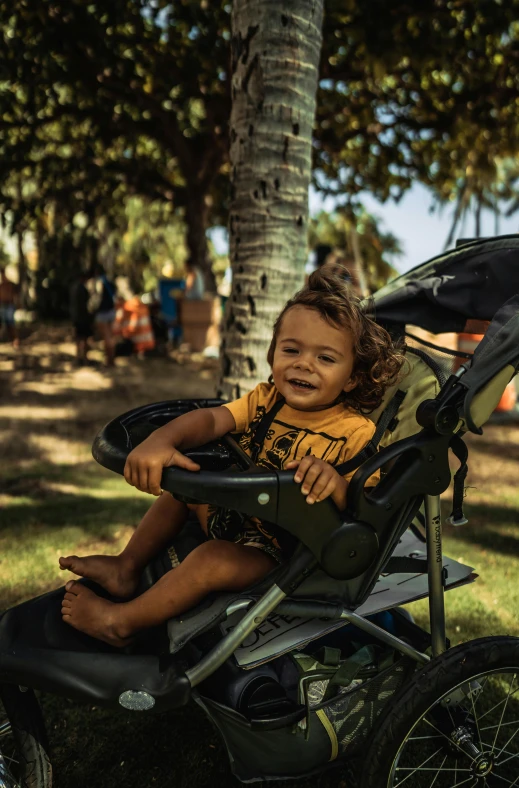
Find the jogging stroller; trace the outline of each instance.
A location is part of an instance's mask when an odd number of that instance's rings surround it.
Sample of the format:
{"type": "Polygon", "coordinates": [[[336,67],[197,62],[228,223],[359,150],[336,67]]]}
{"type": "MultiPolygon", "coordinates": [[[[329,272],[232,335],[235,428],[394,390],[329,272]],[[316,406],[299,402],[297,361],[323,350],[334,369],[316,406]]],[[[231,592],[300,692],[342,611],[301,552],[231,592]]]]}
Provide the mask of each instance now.
{"type": "MultiPolygon", "coordinates": [[[[468,318],[493,321],[471,359],[467,357],[454,375],[448,372],[456,353],[411,338],[408,342],[406,377],[387,393],[382,407],[372,417],[378,425],[372,444],[356,458],[358,469],[349,487],[347,509],[340,513],[329,499],[309,508],[289,472],[256,468],[232,436],[188,452],[203,468],[197,474],[174,468],[164,470],[162,487],[183,499],[231,507],[277,524],[299,539],[292,558],[246,592],[213,594],[194,609],[119,650],[63,625],[60,612],[63,588],[7,610],[0,619],[0,693],[6,714],[0,721],[0,787],[50,788],[52,780],[43,727],[33,689],[131,711],[166,711],[196,700],[215,724],[223,738],[234,774],[243,782],[310,775],[337,761],[344,770],[353,765],[360,788],[446,788],[519,785],[519,638],[485,637],[450,648],[445,634],[444,591],[476,580],[472,568],[442,555],[440,496],[450,485],[449,449],[458,459],[451,524],[464,526],[462,503],[467,451],[461,436],[468,431],[478,434],[519,366],[519,238],[512,236],[471,243],[423,264],[380,290],[374,297],[376,319],[398,336],[410,323],[432,332],[462,331],[468,318]],[[429,595],[430,633],[418,627],[400,606],[429,595]],[[364,482],[382,468],[381,482],[367,495],[364,482]]],[[[221,400],[175,400],[137,408],[107,424],[92,445],[96,461],[121,474],[128,452],[152,430],[189,409],[219,405],[221,400]]],[[[145,570],[141,591],[182,559],[204,538],[194,524],[145,570]]]]}

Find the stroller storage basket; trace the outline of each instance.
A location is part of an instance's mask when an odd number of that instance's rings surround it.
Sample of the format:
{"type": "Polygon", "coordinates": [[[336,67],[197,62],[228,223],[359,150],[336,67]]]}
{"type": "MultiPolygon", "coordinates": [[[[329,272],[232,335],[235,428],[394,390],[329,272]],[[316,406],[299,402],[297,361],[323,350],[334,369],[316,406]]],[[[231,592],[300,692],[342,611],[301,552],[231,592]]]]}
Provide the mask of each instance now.
{"type": "MultiPolygon", "coordinates": [[[[370,678],[354,680],[349,687],[341,687],[328,701],[319,702],[326,692],[327,680],[316,680],[309,684],[308,699],[310,704],[307,716],[298,723],[275,730],[255,729],[245,715],[208,697],[198,697],[197,701],[211,718],[220,732],[226,746],[233,773],[242,782],[263,779],[273,779],[296,775],[293,766],[297,765],[297,776],[306,776],[343,756],[353,755],[365,742],[377,719],[416,665],[412,660],[404,657],[370,678]]],[[[308,664],[316,662],[313,658],[301,654],[308,664]]]]}

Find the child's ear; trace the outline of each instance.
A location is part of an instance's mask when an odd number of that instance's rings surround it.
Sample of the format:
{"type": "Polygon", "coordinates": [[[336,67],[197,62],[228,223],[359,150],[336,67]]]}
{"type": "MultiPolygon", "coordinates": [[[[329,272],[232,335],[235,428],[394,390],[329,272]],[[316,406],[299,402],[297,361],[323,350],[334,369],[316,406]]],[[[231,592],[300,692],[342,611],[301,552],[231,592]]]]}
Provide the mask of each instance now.
{"type": "Polygon", "coordinates": [[[349,379],[348,381],[343,388],[344,393],[350,392],[353,388],[354,389],[357,384],[357,377],[352,375],[349,379]]]}

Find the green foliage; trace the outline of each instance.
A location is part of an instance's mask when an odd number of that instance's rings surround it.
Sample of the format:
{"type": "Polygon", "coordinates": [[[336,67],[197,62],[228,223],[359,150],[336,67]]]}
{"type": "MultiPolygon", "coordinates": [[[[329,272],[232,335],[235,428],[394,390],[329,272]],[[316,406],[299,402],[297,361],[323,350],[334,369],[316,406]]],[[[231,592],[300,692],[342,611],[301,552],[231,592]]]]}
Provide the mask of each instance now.
{"type": "MultiPolygon", "coordinates": [[[[101,219],[118,228],[122,206],[132,194],[169,204],[186,219],[190,254],[202,265],[207,263],[206,227],[226,222],[228,199],[228,122],[230,111],[230,3],[226,0],[156,0],[112,0],[108,3],[85,3],[80,0],[0,0],[0,25],[4,46],[0,48],[0,213],[15,230],[43,224],[51,203],[68,224],[79,211],[87,216],[90,229],[101,219]]],[[[519,0],[423,0],[415,5],[399,0],[327,0],[314,145],[313,179],[317,189],[357,205],[366,190],[383,200],[398,199],[417,179],[428,186],[439,203],[456,202],[455,221],[468,211],[511,199],[511,211],[518,208],[519,99],[518,92],[519,0]]]]}
{"type": "Polygon", "coordinates": [[[309,244],[312,249],[319,244],[328,244],[344,257],[346,261],[355,259],[354,246],[354,233],[356,233],[361,258],[368,288],[372,293],[398,273],[391,263],[392,258],[402,255],[402,251],[399,241],[391,232],[383,232],[378,218],[362,210],[356,214],[350,209],[339,208],[332,214],[322,211],[309,223],[309,244]]]}
{"type": "Polygon", "coordinates": [[[396,0],[328,0],[324,31],[316,130],[314,173],[316,184],[328,192],[353,198],[365,189],[384,201],[391,196],[398,199],[416,179],[430,187],[440,202],[454,200],[462,193],[484,201],[492,190],[495,198],[506,199],[517,194],[513,172],[500,179],[500,162],[516,158],[519,148],[519,66],[517,58],[519,43],[519,0],[488,2],[484,0],[422,0],[414,5],[396,0]]]}
{"type": "Polygon", "coordinates": [[[166,264],[174,275],[181,276],[183,272],[183,266],[188,254],[185,242],[185,227],[181,216],[170,204],[159,201],[151,201],[137,197],[127,199],[115,221],[113,217],[101,217],[97,223],[97,234],[102,239],[98,254],[100,260],[115,274],[129,275],[133,288],[138,292],[152,288],[166,264]]]}
{"type": "Polygon", "coordinates": [[[82,210],[91,219],[111,213],[128,194],[136,193],[169,202],[186,212],[188,223],[203,219],[207,228],[208,201],[219,208],[223,201],[221,173],[227,156],[226,124],[230,111],[225,27],[229,27],[229,8],[222,3],[212,5],[210,13],[207,4],[186,0],[173,4],[161,2],[151,5],[143,0],[114,0],[108,4],[86,4],[78,0],[26,0],[14,7],[11,2],[0,1],[0,22],[5,44],[0,54],[0,111],[4,132],[0,140],[0,212],[10,213],[13,228],[39,216],[49,201],[56,201],[72,215],[82,210]]]}

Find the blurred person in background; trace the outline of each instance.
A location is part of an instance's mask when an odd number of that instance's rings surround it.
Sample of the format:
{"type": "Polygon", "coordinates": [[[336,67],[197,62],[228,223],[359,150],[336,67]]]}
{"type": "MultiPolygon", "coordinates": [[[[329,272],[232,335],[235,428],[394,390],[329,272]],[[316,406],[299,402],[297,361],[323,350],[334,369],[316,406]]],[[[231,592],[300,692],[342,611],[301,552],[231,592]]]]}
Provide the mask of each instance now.
{"type": "Polygon", "coordinates": [[[327,244],[319,244],[309,253],[305,268],[305,281],[307,281],[311,273],[319,268],[321,268],[333,250],[331,246],[327,244]]]}
{"type": "Polygon", "coordinates": [[[17,285],[8,278],[4,270],[0,268],[0,324],[5,328],[8,338],[12,343],[14,348],[19,348],[19,339],[16,332],[14,316],[16,307],[18,303],[18,297],[19,289],[17,285]]]}
{"type": "Polygon", "coordinates": [[[185,286],[184,297],[189,300],[200,300],[204,297],[205,287],[204,277],[200,268],[193,264],[190,259],[185,262],[185,286]]]}
{"type": "Polygon", "coordinates": [[[103,340],[106,365],[110,367],[114,365],[114,342],[112,332],[112,326],[115,319],[115,309],[116,287],[114,283],[108,279],[102,266],[98,264],[94,270],[94,280],[93,293],[90,300],[91,308],[93,303],[95,309],[94,320],[95,326],[103,340]]]}
{"type": "Polygon", "coordinates": [[[70,291],[70,301],[69,306],[70,316],[74,327],[76,344],[77,362],[79,366],[87,364],[88,339],[93,333],[93,316],[89,310],[90,293],[88,289],[87,284],[89,277],[87,273],[81,272],[76,280],[72,285],[70,291]]]}

